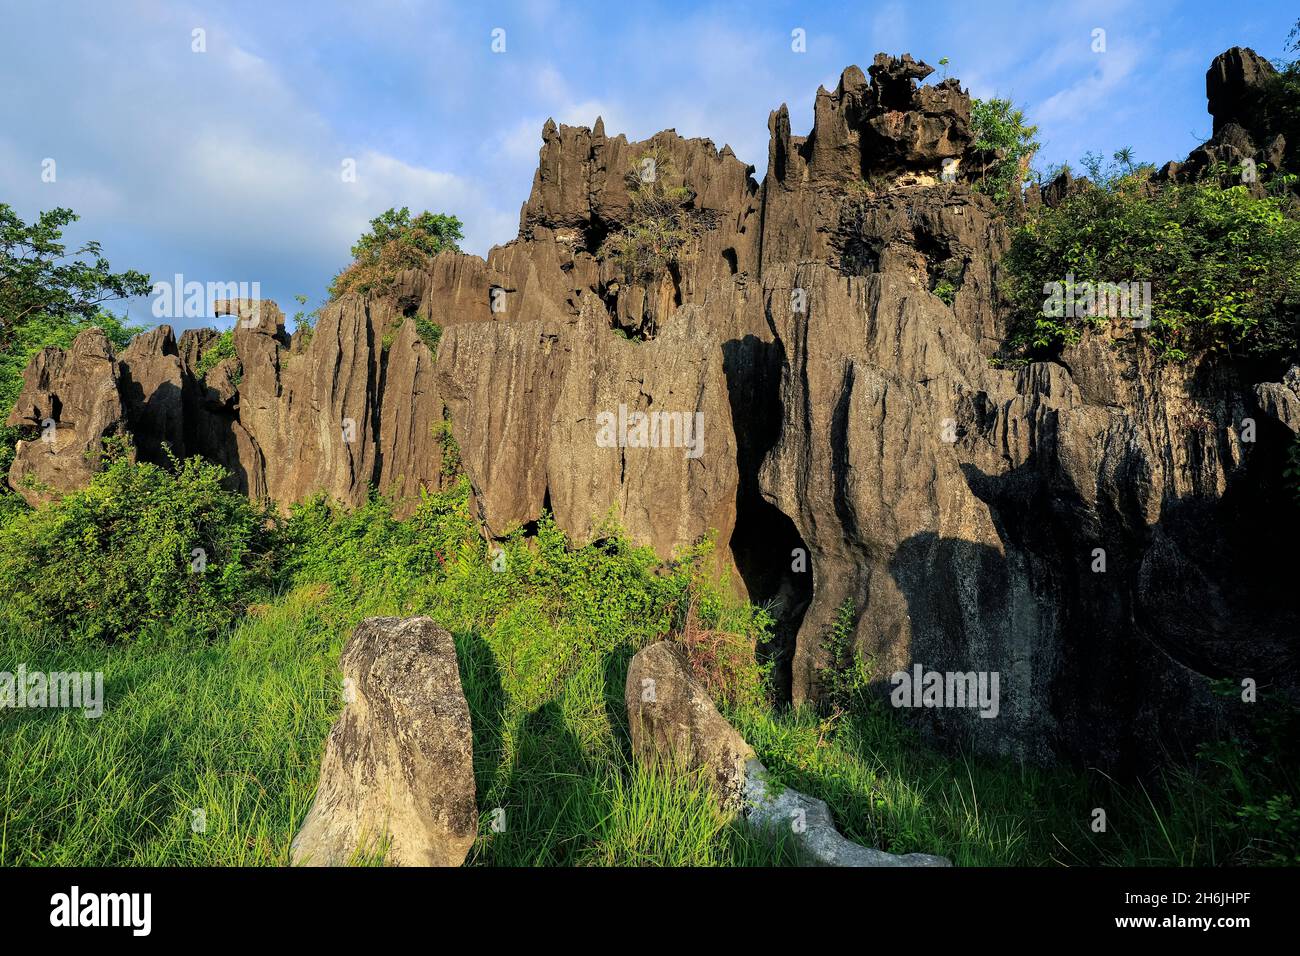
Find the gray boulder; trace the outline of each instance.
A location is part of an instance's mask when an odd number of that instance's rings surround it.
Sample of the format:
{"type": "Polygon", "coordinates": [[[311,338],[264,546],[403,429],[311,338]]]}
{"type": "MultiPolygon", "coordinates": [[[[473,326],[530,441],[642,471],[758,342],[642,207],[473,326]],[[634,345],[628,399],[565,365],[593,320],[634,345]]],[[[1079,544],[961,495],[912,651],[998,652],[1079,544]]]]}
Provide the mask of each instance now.
{"type": "Polygon", "coordinates": [[[452,636],[428,618],[369,618],[357,626],[342,655],[346,705],[328,737],[316,798],[292,847],[294,865],[343,866],[379,855],[387,865],[459,866],[478,835],[470,715],[461,686],[452,636]]]}
{"type": "Polygon", "coordinates": [[[827,803],[775,783],[744,739],[717,710],[703,684],[694,676],[683,646],[664,640],[642,649],[630,661],[625,692],[634,757],[644,762],[665,765],[680,773],[701,773],[709,779],[724,808],[742,813],[750,826],[767,838],[793,850],[797,860],[806,865],[849,867],[874,866],[951,866],[947,859],[926,854],[897,855],[851,843],[836,830],[827,803]]]}
{"type": "Polygon", "coordinates": [[[853,843],[838,832],[827,804],[823,801],[775,783],[762,763],[755,758],[747,763],[745,793],[747,820],[754,829],[792,849],[798,860],[805,865],[837,867],[949,867],[952,863],[943,857],[919,853],[897,855],[853,843]]]}
{"type": "Polygon", "coordinates": [[[1300,366],[1292,366],[1284,376],[1282,382],[1268,382],[1257,385],[1255,391],[1260,406],[1265,413],[1279,421],[1294,433],[1300,433],[1300,366]]]}
{"type": "Polygon", "coordinates": [[[733,810],[742,808],[745,788],[745,767],[755,754],[738,732],[718,713],[705,687],[694,676],[682,646],[663,640],[639,651],[630,662],[625,688],[632,747],[635,757],[648,763],[662,763],[681,773],[702,772],[707,776],[722,806],[733,810]]]}

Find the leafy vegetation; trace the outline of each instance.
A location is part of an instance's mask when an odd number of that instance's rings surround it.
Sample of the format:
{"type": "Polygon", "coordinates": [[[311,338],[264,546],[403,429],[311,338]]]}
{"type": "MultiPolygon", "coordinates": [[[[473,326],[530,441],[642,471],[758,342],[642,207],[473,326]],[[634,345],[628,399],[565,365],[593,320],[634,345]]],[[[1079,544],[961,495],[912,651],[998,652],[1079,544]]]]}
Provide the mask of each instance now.
{"type": "Polygon", "coordinates": [[[0,203],[0,334],[5,338],[33,318],[61,316],[74,324],[87,324],[100,317],[102,306],[109,301],[148,294],[151,288],[148,275],[132,270],[114,274],[98,243],[90,240],[69,254],[63,239],[63,229],[79,219],[70,209],[56,208],[39,214],[35,222],[27,225],[9,205],[0,203]]]}
{"type": "Polygon", "coordinates": [[[408,207],[389,210],[372,220],[370,231],[361,236],[351,251],[354,261],[335,278],[328,291],[333,299],[348,293],[381,295],[391,290],[398,276],[403,270],[425,268],[440,251],[459,249],[458,242],[463,239],[463,225],[457,217],[425,211],[412,218],[408,207]]]}
{"type": "Polygon", "coordinates": [[[1144,177],[1154,171],[1154,167],[1147,163],[1136,163],[1132,149],[1128,147],[1122,147],[1112,153],[1111,161],[1107,162],[1101,154],[1090,151],[1082,157],[1080,164],[1088,177],[1091,184],[1112,190],[1121,186],[1126,179],[1132,182],[1140,182],[1139,176],[1144,177]]]}
{"type": "Polygon", "coordinates": [[[418,314],[414,319],[417,332],[424,343],[429,349],[432,354],[436,355],[443,331],[442,326],[418,314]]]}
{"type": "Polygon", "coordinates": [[[351,512],[318,498],[298,506],[282,522],[253,521],[254,509],[220,490],[212,467],[186,462],[174,473],[118,461],[87,491],[9,524],[0,536],[4,587],[38,582],[41,600],[60,602],[59,629],[83,616],[107,626],[79,629],[80,641],[0,618],[0,657],[50,669],[104,671],[107,709],[97,721],[73,711],[0,711],[0,864],[280,865],[311,798],[325,736],[341,705],[338,653],[358,620],[376,614],[428,614],[453,632],[472,721],[481,831],[468,862],[479,865],[753,865],[789,862],[781,851],[759,843],[717,807],[701,779],[671,778],[630,760],[623,695],[627,663],[638,647],[668,634],[682,640],[696,669],[779,782],[825,799],[850,838],[898,852],[921,850],[949,855],[959,864],[1216,864],[1292,860],[1296,762],[1290,754],[1231,740],[1191,769],[1171,771],[1153,788],[1115,783],[1096,773],[1031,770],[1000,760],[939,754],[915,736],[871,693],[850,648],[854,607],[845,605],[835,623],[842,645],[823,710],[774,708],[752,649],[772,623],[764,609],[735,604],[705,576],[707,542],[666,564],[609,528],[598,542],[573,548],[547,515],[530,538],[518,533],[499,545],[485,545],[472,516],[468,482],[425,497],[412,517],[399,522],[381,497],[351,512]],[[193,528],[224,535],[197,596],[188,566],[193,528]],[[111,566],[123,578],[97,603],[75,577],[102,579],[114,549],[126,555],[111,566]],[[1091,807],[1113,807],[1108,835],[1089,831],[1091,807]],[[218,595],[231,599],[240,615],[221,616],[212,606],[218,595]],[[206,829],[193,831],[194,809],[204,810],[206,829]],[[506,828],[490,826],[499,808],[506,828]]]}
{"type": "Polygon", "coordinates": [[[656,147],[634,160],[626,177],[631,203],[631,216],[628,225],[606,237],[601,254],[617,265],[626,280],[633,281],[656,277],[677,261],[691,237],[690,223],[686,208],[692,197],[691,190],[678,180],[671,158],[666,150],[656,147]]]}
{"type": "Polygon", "coordinates": [[[252,590],[270,581],[273,541],[266,512],[220,486],[226,472],[197,458],[178,463],[174,471],[147,464],[132,464],[125,455],[113,459],[85,490],[50,506],[13,517],[0,530],[0,586],[8,594],[0,615],[11,627],[49,635],[73,643],[84,640],[116,641],[159,637],[170,633],[203,637],[224,629],[240,615],[252,590]]]}
{"type": "Polygon", "coordinates": [[[942,300],[947,306],[952,307],[955,301],[958,290],[957,285],[951,280],[947,278],[941,278],[936,284],[932,293],[942,300]]]}
{"type": "MultiPolygon", "coordinates": [[[[1265,87],[1258,109],[1264,124],[1269,129],[1282,134],[1287,140],[1289,163],[1294,167],[1298,156],[1297,146],[1300,142],[1300,58],[1283,58],[1274,62],[1279,74],[1265,87]]],[[[1296,22],[1286,40],[1285,53],[1293,55],[1300,54],[1300,21],[1296,22]]],[[[1293,168],[1292,172],[1300,171],[1293,168]]]]}
{"type": "Polygon", "coordinates": [[[1023,112],[1008,99],[993,98],[986,100],[976,99],[971,100],[971,120],[975,137],[973,145],[990,158],[981,169],[974,188],[987,194],[1000,203],[1007,203],[1014,197],[1018,198],[1029,171],[1030,162],[1041,144],[1035,139],[1039,127],[1026,124],[1023,112]]]}
{"type": "Polygon", "coordinates": [[[320,314],[320,308],[309,311],[305,308],[308,302],[308,296],[297,293],[294,297],[298,307],[294,315],[294,330],[295,335],[301,334],[303,347],[309,344],[314,331],[315,324],[320,314]]]}
{"type": "Polygon", "coordinates": [[[1040,207],[1018,231],[1003,262],[1008,278],[1005,289],[1017,319],[1011,344],[1024,352],[1047,352],[1078,340],[1086,328],[1106,326],[1112,319],[1101,310],[1089,315],[1053,316],[1044,311],[1045,283],[1151,282],[1151,324],[1143,336],[1162,357],[1173,361],[1210,350],[1278,359],[1296,355],[1300,300],[1300,222],[1288,216],[1281,198],[1252,196],[1244,185],[1222,188],[1216,183],[1153,185],[1138,166],[1130,172],[1100,175],[1101,184],[1086,188],[1052,208],[1040,207]]]}
{"type": "Polygon", "coordinates": [[[449,411],[445,408],[443,416],[434,426],[434,437],[442,445],[441,470],[442,475],[455,475],[461,473],[461,461],[460,450],[452,431],[449,411]]]}
{"type": "Polygon", "coordinates": [[[219,364],[226,359],[236,357],[233,328],[224,332],[208,345],[203,352],[195,368],[196,375],[200,378],[205,378],[219,364]]]}

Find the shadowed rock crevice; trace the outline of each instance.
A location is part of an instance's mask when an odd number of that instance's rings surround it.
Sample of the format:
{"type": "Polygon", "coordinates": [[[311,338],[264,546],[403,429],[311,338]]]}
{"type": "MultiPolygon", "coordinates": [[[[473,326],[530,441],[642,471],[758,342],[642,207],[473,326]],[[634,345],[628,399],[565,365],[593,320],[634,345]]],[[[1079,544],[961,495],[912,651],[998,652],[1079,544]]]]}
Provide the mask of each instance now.
{"type": "Polygon", "coordinates": [[[790,518],[762,498],[754,497],[739,502],[736,527],[730,542],[730,548],[750,601],[769,608],[774,620],[772,635],[769,641],[757,648],[760,659],[774,663],[773,686],[779,702],[789,702],[791,693],[791,670],[796,638],[805,613],[812,599],[813,576],[807,547],[790,518]]]}

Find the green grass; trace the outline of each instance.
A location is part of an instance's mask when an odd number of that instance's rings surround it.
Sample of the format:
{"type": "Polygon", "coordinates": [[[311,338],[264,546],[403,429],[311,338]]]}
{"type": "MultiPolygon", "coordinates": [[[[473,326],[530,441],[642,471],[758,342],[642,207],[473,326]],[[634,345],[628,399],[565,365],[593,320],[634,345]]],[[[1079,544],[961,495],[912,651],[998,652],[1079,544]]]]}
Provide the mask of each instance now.
{"type": "MultiPolygon", "coordinates": [[[[781,849],[764,845],[718,808],[701,779],[675,777],[631,762],[622,692],[629,658],[638,648],[691,622],[745,645],[769,625],[763,610],[729,603],[699,572],[707,545],[666,566],[613,534],[598,544],[572,549],[548,519],[530,539],[517,534],[506,543],[506,570],[497,573],[471,518],[465,483],[447,493],[429,496],[409,520],[398,523],[382,500],[348,514],[315,501],[297,509],[278,532],[280,571],[271,591],[254,596],[236,624],[198,644],[182,629],[104,642],[68,642],[30,634],[12,619],[0,626],[0,669],[103,670],[107,705],[99,720],[59,710],[0,710],[0,865],[281,865],[311,799],[326,734],[341,705],[339,654],[357,620],[370,615],[427,613],[453,633],[472,721],[481,833],[468,858],[469,865],[769,865],[789,861],[781,849]],[[194,809],[206,812],[205,832],[190,829],[194,809]]],[[[1245,748],[1219,747],[1194,769],[1171,771],[1158,786],[1117,785],[1096,773],[1032,770],[1001,761],[938,753],[905,729],[893,713],[855,692],[851,674],[839,686],[844,708],[828,713],[774,709],[763,697],[759,667],[726,670],[726,711],[779,781],[826,800],[847,836],[894,852],[941,852],[960,865],[1193,864],[1294,861],[1293,765],[1245,763],[1245,748]],[[1090,832],[1093,807],[1107,808],[1108,832],[1090,832]]]]}
{"type": "Polygon", "coordinates": [[[11,637],[0,643],[0,661],[26,661],[31,669],[103,671],[106,706],[101,718],[87,718],[78,711],[20,710],[0,712],[4,815],[0,830],[0,865],[249,865],[286,863],[288,843],[312,796],[324,739],[339,705],[335,663],[339,642],[320,617],[318,604],[305,588],[241,624],[227,641],[193,649],[138,644],[68,651],[11,637]],[[206,833],[190,832],[193,809],[206,810],[206,833]]]}

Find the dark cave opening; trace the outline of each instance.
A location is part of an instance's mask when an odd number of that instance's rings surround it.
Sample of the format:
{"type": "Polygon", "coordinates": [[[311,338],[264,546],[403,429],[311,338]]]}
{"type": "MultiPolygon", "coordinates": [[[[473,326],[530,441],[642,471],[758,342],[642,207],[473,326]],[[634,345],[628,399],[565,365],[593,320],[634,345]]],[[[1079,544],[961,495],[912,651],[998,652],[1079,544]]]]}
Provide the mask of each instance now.
{"type": "Polygon", "coordinates": [[[773,682],[776,703],[788,703],[791,699],[792,667],[796,636],[813,595],[811,556],[792,519],[761,494],[758,475],[763,461],[780,436],[783,414],[780,383],[785,354],[779,341],[764,341],[751,334],[724,344],[724,365],[733,422],[745,424],[735,428],[739,479],[736,500],[736,523],[728,546],[751,603],[768,606],[775,620],[771,637],[758,648],[760,660],[773,662],[773,682]]]}
{"type": "Polygon", "coordinates": [[[791,519],[774,505],[754,493],[738,499],[737,522],[730,541],[731,551],[751,602],[768,608],[774,619],[771,638],[757,648],[760,660],[773,662],[773,685],[777,702],[787,704],[791,699],[792,666],[796,636],[813,594],[811,559],[806,545],[791,519]]]}

